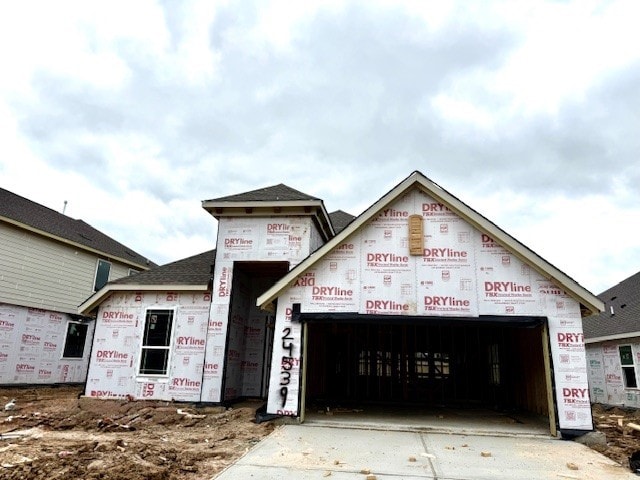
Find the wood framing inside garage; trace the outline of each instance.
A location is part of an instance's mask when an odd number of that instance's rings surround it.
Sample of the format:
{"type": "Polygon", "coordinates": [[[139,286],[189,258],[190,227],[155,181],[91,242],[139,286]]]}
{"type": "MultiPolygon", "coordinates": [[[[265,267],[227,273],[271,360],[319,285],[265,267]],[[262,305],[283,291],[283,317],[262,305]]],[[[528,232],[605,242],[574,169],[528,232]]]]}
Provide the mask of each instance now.
{"type": "Polygon", "coordinates": [[[413,317],[404,319],[364,315],[322,315],[304,314],[306,363],[303,386],[304,403],[313,409],[320,407],[378,405],[420,407],[484,408],[505,412],[526,412],[548,417],[551,430],[555,435],[555,421],[549,364],[546,325],[546,319],[539,317],[505,318],[461,319],[413,317]]]}

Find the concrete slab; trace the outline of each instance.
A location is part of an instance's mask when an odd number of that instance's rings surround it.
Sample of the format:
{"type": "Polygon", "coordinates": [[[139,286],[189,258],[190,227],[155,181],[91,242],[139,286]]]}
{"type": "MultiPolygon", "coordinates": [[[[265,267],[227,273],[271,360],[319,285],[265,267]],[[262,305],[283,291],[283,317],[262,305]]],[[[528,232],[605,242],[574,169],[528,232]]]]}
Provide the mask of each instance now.
{"type": "Polygon", "coordinates": [[[312,427],[305,425],[285,425],[278,428],[237,462],[214,478],[218,480],[254,479],[302,479],[365,480],[369,471],[377,480],[392,479],[420,480],[425,479],[452,480],[517,480],[548,479],[567,480],[637,479],[630,471],[583,445],[573,442],[533,436],[521,437],[514,436],[466,435],[426,432],[372,430],[357,428],[312,427]],[[578,470],[572,470],[566,465],[571,462],[578,466],[578,470]],[[482,456],[482,452],[489,452],[491,456],[482,456]]]}

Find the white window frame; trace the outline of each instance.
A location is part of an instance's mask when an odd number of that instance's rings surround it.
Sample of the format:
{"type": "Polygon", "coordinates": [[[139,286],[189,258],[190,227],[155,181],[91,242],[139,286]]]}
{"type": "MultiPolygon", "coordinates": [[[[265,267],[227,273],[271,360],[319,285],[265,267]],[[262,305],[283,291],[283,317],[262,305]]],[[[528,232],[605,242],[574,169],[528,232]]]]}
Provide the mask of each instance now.
{"type": "Polygon", "coordinates": [[[136,375],[139,377],[166,378],[169,376],[169,368],[174,346],[174,338],[176,319],[176,307],[154,307],[145,309],[143,327],[140,343],[138,362],[136,369],[136,375]],[[144,346],[145,334],[147,327],[147,320],[149,316],[149,312],[155,312],[153,311],[166,312],[171,311],[171,326],[169,334],[169,346],[144,346]],[[165,369],[165,372],[161,374],[147,373],[141,372],[141,369],[143,357],[143,351],[146,349],[150,349],[157,350],[166,349],[167,353],[165,369]]]}
{"type": "Polygon", "coordinates": [[[89,329],[87,324],[79,321],[69,320],[67,323],[67,328],[65,329],[64,342],[61,353],[61,359],[68,360],[82,360],[85,356],[85,352],[87,344],[87,338],[89,334],[89,329]],[[65,356],[65,352],[67,344],[69,329],[71,324],[84,325],[86,328],[84,342],[82,349],[82,355],[79,357],[75,356],[71,357],[69,356],[65,356]]]}
{"type": "Polygon", "coordinates": [[[638,382],[637,371],[634,356],[634,350],[632,344],[617,344],[618,358],[622,374],[623,384],[625,389],[638,389],[638,382]],[[631,364],[623,364],[620,349],[623,347],[629,347],[631,354],[631,364]],[[635,385],[631,386],[627,386],[627,377],[625,373],[625,369],[633,369],[633,373],[635,382],[635,385]]]}
{"type": "Polygon", "coordinates": [[[100,288],[96,288],[97,284],[99,268],[101,263],[104,263],[109,265],[109,270],[105,284],[109,282],[109,277],[110,279],[111,273],[112,263],[106,260],[102,259],[97,259],[96,264],[94,275],[93,291],[95,292],[101,289],[101,288],[105,286],[103,284],[100,288]]]}

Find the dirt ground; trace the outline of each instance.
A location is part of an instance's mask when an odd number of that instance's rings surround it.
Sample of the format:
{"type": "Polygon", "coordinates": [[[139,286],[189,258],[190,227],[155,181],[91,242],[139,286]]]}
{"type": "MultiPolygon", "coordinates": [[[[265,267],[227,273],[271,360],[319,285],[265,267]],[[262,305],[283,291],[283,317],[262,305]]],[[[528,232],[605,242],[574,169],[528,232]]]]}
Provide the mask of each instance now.
{"type": "Polygon", "coordinates": [[[275,428],[272,422],[257,424],[253,422],[255,411],[262,403],[243,403],[231,408],[217,407],[196,408],[189,404],[165,402],[99,400],[80,397],[82,387],[56,387],[18,388],[0,389],[0,479],[101,479],[105,480],[168,479],[182,480],[209,479],[233,462],[275,428]],[[4,404],[15,398],[15,410],[3,411],[4,404]]]}
{"type": "Polygon", "coordinates": [[[596,430],[605,434],[607,442],[607,447],[602,447],[595,445],[590,447],[626,467],[629,467],[629,457],[635,452],[640,451],[640,431],[632,429],[629,425],[636,425],[640,427],[640,410],[631,408],[607,407],[597,404],[592,407],[592,412],[594,424],[596,430]]]}
{"type": "MultiPolygon", "coordinates": [[[[111,480],[163,479],[182,480],[210,479],[241,456],[275,428],[274,422],[254,423],[255,410],[261,406],[261,402],[248,402],[231,407],[198,407],[182,403],[93,399],[81,398],[82,387],[61,387],[0,388],[0,479],[72,479],[76,478],[111,480]],[[15,397],[16,409],[9,411],[2,410],[5,404],[15,397]]],[[[605,408],[596,404],[593,409],[595,428],[606,434],[607,447],[592,447],[622,465],[629,467],[629,456],[640,448],[640,434],[629,427],[629,423],[640,423],[640,410],[605,408]]]]}

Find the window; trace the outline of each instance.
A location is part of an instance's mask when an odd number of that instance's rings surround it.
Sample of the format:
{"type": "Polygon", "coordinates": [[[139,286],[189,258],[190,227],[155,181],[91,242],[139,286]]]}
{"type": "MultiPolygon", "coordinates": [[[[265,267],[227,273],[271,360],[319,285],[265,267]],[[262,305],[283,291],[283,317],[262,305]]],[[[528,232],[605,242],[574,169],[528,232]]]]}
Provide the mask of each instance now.
{"type": "Polygon", "coordinates": [[[619,348],[620,363],[622,369],[624,384],[626,388],[637,388],[637,384],[635,368],[633,355],[631,345],[620,345],[619,348]]]}
{"type": "Polygon", "coordinates": [[[131,276],[135,274],[139,273],[139,270],[131,269],[131,267],[128,271],[128,276],[131,276]]]}
{"type": "Polygon", "coordinates": [[[108,282],[111,264],[104,260],[98,260],[95,277],[94,286],[94,291],[98,291],[108,282]]]}
{"type": "Polygon", "coordinates": [[[86,341],[88,326],[85,324],[74,322],[68,322],[63,354],[63,358],[82,358],[84,353],[84,349],[86,341]]]}
{"type": "Polygon", "coordinates": [[[148,310],[146,314],[142,345],[139,373],[143,375],[166,375],[171,344],[171,339],[173,319],[174,314],[173,310],[148,310]]]}

